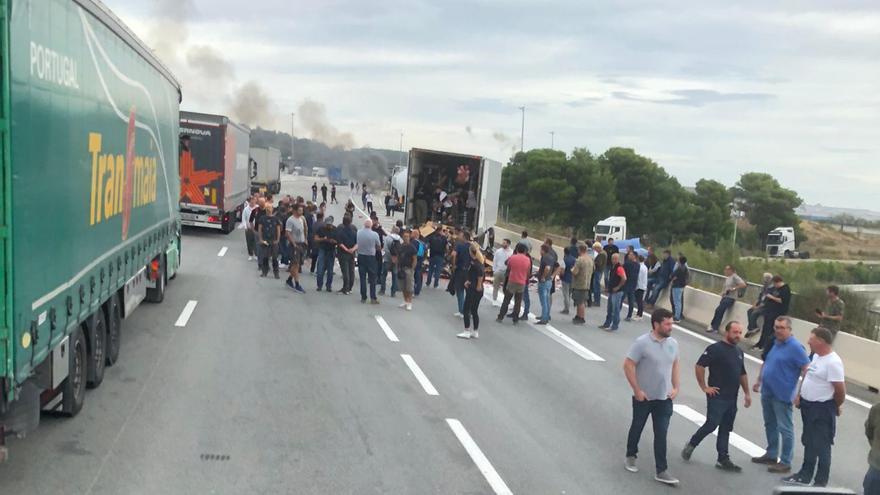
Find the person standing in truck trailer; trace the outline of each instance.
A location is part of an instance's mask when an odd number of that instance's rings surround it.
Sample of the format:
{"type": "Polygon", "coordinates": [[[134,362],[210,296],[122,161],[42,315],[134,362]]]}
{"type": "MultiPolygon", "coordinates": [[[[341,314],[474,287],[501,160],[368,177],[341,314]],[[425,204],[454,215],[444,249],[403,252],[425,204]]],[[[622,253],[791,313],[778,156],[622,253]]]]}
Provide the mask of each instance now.
{"type": "Polygon", "coordinates": [[[737,411],[737,400],[740,387],[744,394],[744,408],[750,408],[751,398],[747,374],[744,364],[744,352],[737,346],[743,335],[742,325],[736,321],[729,321],[725,328],[724,339],[708,346],[698,360],[695,369],[697,383],[706,396],[707,406],[706,420],[685,446],[681,455],[684,460],[689,461],[695,449],[706,436],[718,429],[716,445],[717,455],[716,468],[731,472],[741,472],[742,468],[731,461],[729,454],[729,436],[732,431],[737,411]],[[705,377],[706,369],[709,370],[708,386],[705,377]]]}
{"type": "Polygon", "coordinates": [[[832,350],[833,335],[831,331],[822,327],[817,327],[811,331],[808,343],[813,355],[799,388],[794,405],[800,409],[803,427],[802,440],[804,447],[804,457],[802,466],[799,472],[782,480],[786,483],[805,486],[813,482],[813,486],[824,487],[828,484],[830,473],[832,450],[836,429],[836,417],[841,414],[841,409],[846,397],[844,364],[838,354],[832,350]]]}
{"type": "Polygon", "coordinates": [[[671,335],[673,326],[672,315],[669,311],[661,308],[653,312],[651,317],[652,331],[636,339],[630,348],[624,362],[624,370],[626,378],[632,390],[632,422],[630,426],[627,439],[625,469],[631,472],[638,472],[637,459],[639,441],[648,417],[652,417],[654,440],[653,444],[656,474],[654,480],[669,485],[677,485],[680,481],[668,472],[667,455],[667,431],[673,411],[673,402],[679,391],[679,347],[677,342],[671,335]]]}
{"type": "Polygon", "coordinates": [[[264,208],[264,213],[258,221],[258,238],[260,241],[259,249],[261,276],[266,277],[268,273],[270,258],[273,272],[276,279],[280,278],[278,260],[278,253],[281,227],[278,217],[273,214],[273,207],[271,203],[267,203],[264,208]]]}
{"type": "Polygon", "coordinates": [[[303,207],[300,203],[293,206],[292,214],[288,219],[285,226],[286,235],[290,246],[289,276],[286,283],[288,287],[300,293],[305,293],[300,283],[300,274],[304,260],[308,251],[307,236],[307,223],[303,215],[303,207]]]}

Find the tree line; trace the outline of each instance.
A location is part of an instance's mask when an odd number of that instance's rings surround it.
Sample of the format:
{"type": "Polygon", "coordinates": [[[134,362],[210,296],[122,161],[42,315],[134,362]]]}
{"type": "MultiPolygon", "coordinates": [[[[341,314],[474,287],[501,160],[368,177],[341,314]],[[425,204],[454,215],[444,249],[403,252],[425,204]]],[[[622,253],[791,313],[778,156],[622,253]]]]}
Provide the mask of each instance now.
{"type": "Polygon", "coordinates": [[[513,221],[528,221],[566,228],[582,238],[589,237],[596,222],[612,215],[626,217],[629,237],[641,237],[644,241],[657,245],[664,245],[691,240],[708,249],[714,249],[723,240],[730,240],[733,229],[732,209],[742,212],[743,217],[754,227],[748,234],[758,239],[739,239],[738,245],[758,243],[760,248],[769,231],[780,226],[793,226],[803,239],[795,209],[803,202],[796,192],[783,187],[769,174],[761,172],[744,173],[734,186],[730,187],[711,179],[700,179],[692,190],[685,188],[661,166],[649,158],[636,153],[633,149],[613,147],[597,157],[585,148],[577,148],[570,154],[557,150],[537,149],[516,153],[502,172],[501,203],[513,221]]]}

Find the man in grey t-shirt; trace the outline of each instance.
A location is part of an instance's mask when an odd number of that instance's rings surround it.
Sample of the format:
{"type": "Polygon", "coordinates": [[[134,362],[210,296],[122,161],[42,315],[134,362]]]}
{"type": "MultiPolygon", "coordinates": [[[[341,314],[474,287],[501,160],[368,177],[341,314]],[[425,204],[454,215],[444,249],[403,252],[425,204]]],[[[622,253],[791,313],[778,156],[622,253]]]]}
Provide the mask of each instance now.
{"type": "Polygon", "coordinates": [[[358,271],[360,282],[361,303],[365,303],[367,298],[367,284],[369,281],[369,291],[371,304],[378,304],[379,302],[376,296],[376,282],[378,271],[378,262],[376,254],[381,251],[381,244],[379,236],[376,232],[371,229],[373,225],[371,220],[365,220],[363,228],[357,232],[356,242],[358,271]]]}
{"type": "Polygon", "coordinates": [[[299,275],[303,263],[308,249],[306,240],[307,232],[307,226],[306,221],[302,214],[303,210],[302,205],[297,204],[292,207],[292,214],[287,220],[285,224],[285,232],[290,248],[291,253],[289,267],[289,276],[286,282],[288,287],[300,293],[305,292],[300,284],[299,275]]]}
{"type": "Polygon", "coordinates": [[[706,332],[718,332],[724,316],[728,309],[734,305],[737,297],[740,290],[744,289],[748,286],[743,279],[737,274],[735,268],[731,265],[727,265],[724,270],[726,277],[721,294],[721,299],[716,309],[712,320],[706,332]]]}
{"type": "Polygon", "coordinates": [[[633,417],[628,435],[625,468],[631,472],[638,472],[636,461],[640,437],[649,416],[652,417],[654,432],[655,480],[668,485],[677,485],[679,481],[667,471],[666,444],[667,431],[673,410],[672,402],[679,390],[679,351],[677,341],[671,337],[673,322],[673,314],[666,309],[656,309],[651,317],[652,331],[636,339],[628,351],[624,364],[624,372],[633,392],[632,403],[633,417]]]}

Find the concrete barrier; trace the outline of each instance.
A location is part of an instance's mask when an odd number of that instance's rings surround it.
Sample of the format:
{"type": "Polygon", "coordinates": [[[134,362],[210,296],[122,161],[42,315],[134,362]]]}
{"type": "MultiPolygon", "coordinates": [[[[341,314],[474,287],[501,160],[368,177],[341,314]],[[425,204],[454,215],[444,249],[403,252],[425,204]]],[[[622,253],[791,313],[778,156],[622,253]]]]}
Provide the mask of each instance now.
{"type": "MultiPolygon", "coordinates": [[[[880,390],[880,342],[841,332],[836,337],[834,348],[844,362],[847,378],[862,385],[880,390]]],[[[706,328],[712,320],[715,310],[721,299],[720,295],[687,286],[684,295],[684,318],[706,328]]],[[[747,325],[747,312],[751,305],[738,300],[724,317],[721,327],[731,320],[737,320],[747,325]]],[[[792,318],[792,330],[797,339],[805,345],[812,329],[817,325],[808,321],[792,318]]],[[[496,242],[503,238],[509,238],[515,246],[521,235],[495,226],[496,242]]],[[[657,306],[671,310],[667,288],[657,300],[657,306]]],[[[540,257],[540,249],[543,239],[535,239],[530,237],[533,257],[540,257]]],[[[561,260],[563,246],[553,246],[561,260]]]]}

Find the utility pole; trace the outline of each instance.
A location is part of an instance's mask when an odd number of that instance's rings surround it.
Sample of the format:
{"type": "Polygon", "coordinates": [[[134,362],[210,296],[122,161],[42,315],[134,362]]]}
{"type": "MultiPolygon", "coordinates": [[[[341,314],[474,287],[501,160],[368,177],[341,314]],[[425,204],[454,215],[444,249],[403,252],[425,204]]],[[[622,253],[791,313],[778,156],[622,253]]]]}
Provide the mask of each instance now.
{"type": "Polygon", "coordinates": [[[555,131],[550,131],[549,133],[551,136],[551,150],[554,150],[554,143],[555,131]]]}
{"type": "Polygon", "coordinates": [[[522,106],[518,108],[521,110],[522,114],[521,135],[521,152],[524,152],[524,128],[525,110],[525,106],[522,106]]]}
{"type": "Polygon", "coordinates": [[[293,166],[294,168],[293,161],[293,125],[295,121],[295,113],[290,111],[290,172],[293,173],[293,166]]]}

